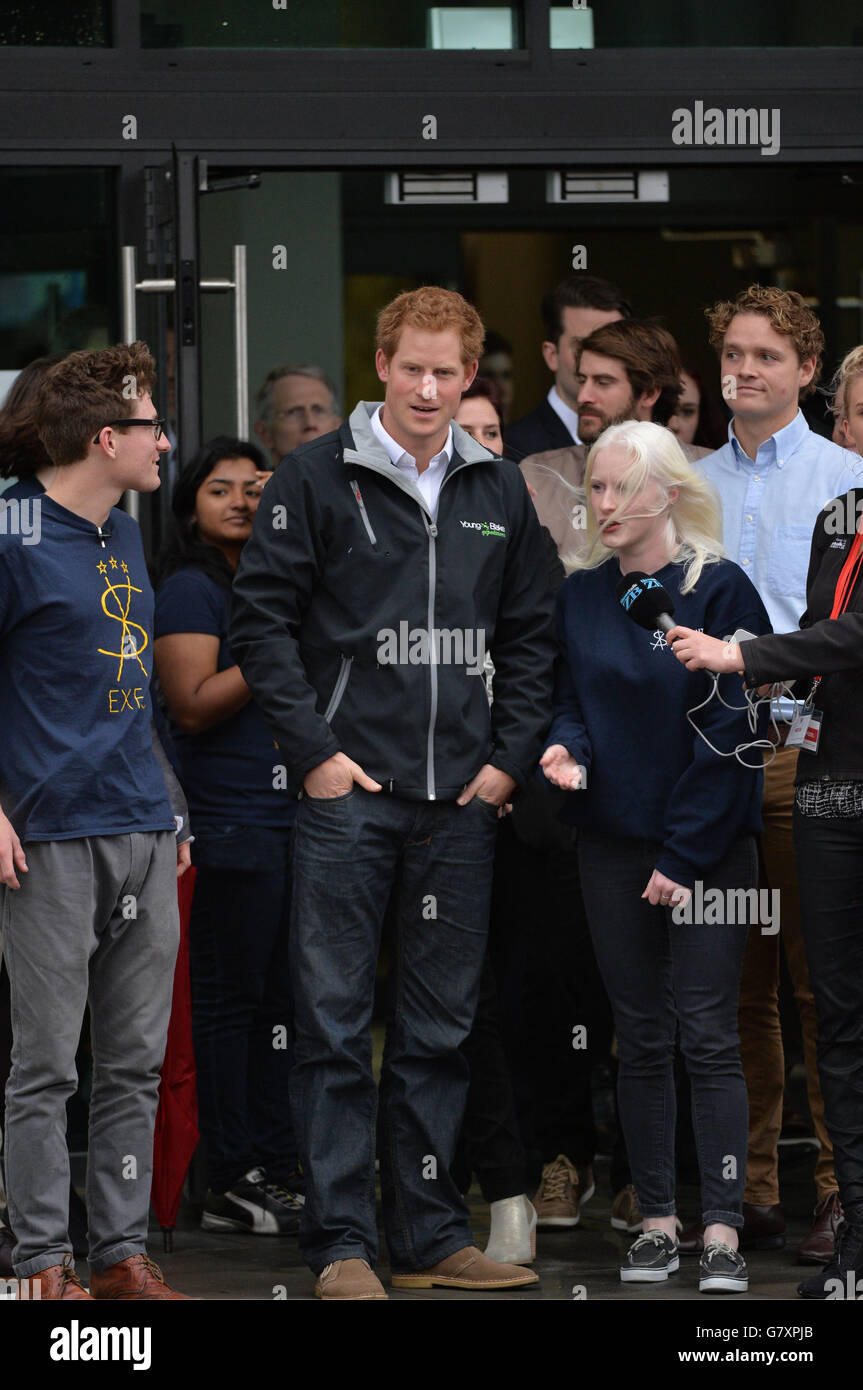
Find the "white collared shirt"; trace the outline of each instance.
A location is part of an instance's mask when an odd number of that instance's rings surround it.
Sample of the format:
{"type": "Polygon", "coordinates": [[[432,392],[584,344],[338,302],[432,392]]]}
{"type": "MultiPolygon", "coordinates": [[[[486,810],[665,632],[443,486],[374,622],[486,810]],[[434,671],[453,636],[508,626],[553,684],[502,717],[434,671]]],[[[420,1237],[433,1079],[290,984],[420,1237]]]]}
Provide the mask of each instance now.
{"type": "Polygon", "coordinates": [[[548,403],[558,416],[573,438],[574,443],[578,444],[582,443],[578,433],[578,414],[562,398],[556,390],[556,386],[552,385],[547,396],[548,403]]]}
{"type": "Polygon", "coordinates": [[[416,459],[400,446],[385,429],[380,420],[382,407],[379,406],[370,419],[371,428],[393,462],[417,487],[427,504],[432,518],[436,519],[440,489],[453,452],[453,433],[450,425],[443,449],[431,459],[426,469],[420,475],[416,465],[416,459]]]}

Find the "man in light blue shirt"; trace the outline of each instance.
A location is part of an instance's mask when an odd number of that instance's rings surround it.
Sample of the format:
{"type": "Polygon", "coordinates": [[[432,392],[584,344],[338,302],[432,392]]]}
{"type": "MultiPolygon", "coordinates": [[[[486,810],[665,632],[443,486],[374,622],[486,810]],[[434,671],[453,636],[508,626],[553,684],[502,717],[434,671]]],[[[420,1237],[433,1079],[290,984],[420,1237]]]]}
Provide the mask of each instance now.
{"type": "MultiPolygon", "coordinates": [[[[722,504],[724,548],[755,584],[777,633],[796,630],[806,605],[806,583],[813,526],[824,504],[863,482],[863,460],[810,430],[798,402],[816,389],[824,341],[818,320],[798,293],[754,285],[707,311],[711,342],[720,357],[723,395],[734,411],[727,444],[695,465],[717,490],[722,504]]],[[[741,1056],[749,1093],[750,1123],[747,1182],[744,1198],[744,1238],[749,1248],[777,1248],[784,1245],[785,1220],[779,1201],[777,1147],[781,1131],[785,1068],[778,1008],[779,934],[756,923],[751,927],[741,982],[740,1019],[741,1056]]],[[[815,1170],[817,1202],[813,1227],[797,1252],[801,1262],[825,1263],[832,1257],[835,1228],[841,1209],[817,1072],[815,1012],[801,932],[791,828],[797,749],[781,746],[765,769],[760,884],[780,891],[781,935],[801,1019],[810,1109],[821,1146],[815,1170]]],[[[783,700],[780,715],[789,716],[791,702],[783,700]]],[[[779,723],[784,746],[788,723],[779,723]]]]}

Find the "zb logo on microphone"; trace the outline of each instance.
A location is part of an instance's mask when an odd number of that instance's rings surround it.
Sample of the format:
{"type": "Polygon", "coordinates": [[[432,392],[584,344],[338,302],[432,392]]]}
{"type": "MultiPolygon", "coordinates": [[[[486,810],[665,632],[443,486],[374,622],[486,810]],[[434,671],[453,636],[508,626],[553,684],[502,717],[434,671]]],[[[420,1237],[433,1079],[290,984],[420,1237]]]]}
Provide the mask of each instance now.
{"type": "Polygon", "coordinates": [[[654,578],[649,576],[632,584],[619,599],[624,610],[628,612],[635,601],[641,597],[647,589],[661,589],[662,585],[654,578]]]}

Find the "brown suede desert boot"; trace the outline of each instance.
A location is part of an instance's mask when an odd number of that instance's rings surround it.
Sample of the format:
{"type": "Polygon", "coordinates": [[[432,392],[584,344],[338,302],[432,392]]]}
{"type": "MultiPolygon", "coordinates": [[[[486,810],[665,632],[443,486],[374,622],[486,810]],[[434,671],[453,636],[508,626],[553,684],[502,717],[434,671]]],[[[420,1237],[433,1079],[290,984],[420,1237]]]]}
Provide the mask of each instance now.
{"type": "Polygon", "coordinates": [[[100,1272],[90,1271],[90,1286],[92,1295],[96,1300],[193,1301],[190,1297],[177,1292],[167,1285],[158,1266],[145,1254],[135,1254],[100,1272]]]}
{"type": "Polygon", "coordinates": [[[366,1261],[358,1258],[334,1261],[325,1267],[318,1278],[315,1288],[315,1295],[325,1301],[363,1301],[386,1300],[388,1296],[383,1286],[366,1261]]]}
{"type": "Polygon", "coordinates": [[[797,1249],[797,1263],[826,1265],[834,1258],[837,1227],[844,1217],[838,1191],[833,1191],[817,1204],[814,1212],[812,1228],[797,1249]]]}
{"type": "Polygon", "coordinates": [[[58,1301],[85,1300],[92,1301],[92,1295],[87,1292],[76,1273],[73,1257],[67,1253],[61,1265],[51,1266],[19,1282],[17,1297],[19,1301],[58,1301]]]}
{"type": "Polygon", "coordinates": [[[394,1288],[418,1288],[447,1287],[468,1290],[484,1291],[523,1287],[538,1283],[539,1275],[520,1266],[496,1262],[488,1258],[475,1247],[465,1247],[427,1270],[401,1274],[393,1274],[391,1282],[394,1288]]]}

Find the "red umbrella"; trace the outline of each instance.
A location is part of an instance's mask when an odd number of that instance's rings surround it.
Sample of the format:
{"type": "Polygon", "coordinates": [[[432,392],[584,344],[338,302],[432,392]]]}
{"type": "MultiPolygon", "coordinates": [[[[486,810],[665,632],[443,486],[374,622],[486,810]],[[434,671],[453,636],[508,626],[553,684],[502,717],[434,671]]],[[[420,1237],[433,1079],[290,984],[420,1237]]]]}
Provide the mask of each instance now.
{"type": "Polygon", "coordinates": [[[170,1253],[173,1243],[172,1237],[187,1172],[198,1142],[196,1071],[192,1035],[188,934],[196,870],[191,866],[178,881],[178,895],[180,922],[180,943],[175,970],[171,1016],[169,1024],[165,1057],[162,1067],[159,1098],[154,1137],[154,1156],[151,1201],[163,1233],[165,1252],[170,1253]]]}

